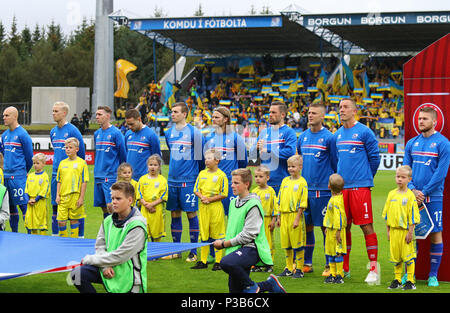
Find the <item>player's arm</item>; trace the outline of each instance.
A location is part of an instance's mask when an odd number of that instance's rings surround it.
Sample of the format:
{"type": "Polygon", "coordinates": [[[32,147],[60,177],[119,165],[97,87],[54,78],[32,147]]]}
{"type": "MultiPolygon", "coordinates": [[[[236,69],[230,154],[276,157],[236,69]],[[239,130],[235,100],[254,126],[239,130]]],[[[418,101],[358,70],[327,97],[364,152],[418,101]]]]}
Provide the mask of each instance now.
{"type": "Polygon", "coordinates": [[[57,183],[57,187],[55,201],[58,204],[60,204],[60,197],[61,183],[59,180],[57,183]]]}
{"type": "Polygon", "coordinates": [[[156,154],[161,155],[160,143],[159,138],[158,138],[153,130],[150,130],[151,135],[150,136],[149,141],[151,153],[151,155],[156,154]]]}
{"type": "MultiPolygon", "coordinates": [[[[77,152],[77,156],[78,156],[84,160],[85,158],[85,146],[83,138],[80,131],[75,127],[74,126],[73,137],[74,137],[78,139],[79,143],[79,151],[77,152]]],[[[95,139],[95,136],[94,137],[95,139]]],[[[95,145],[94,146],[95,148],[95,145]]]]}
{"type": "Polygon", "coordinates": [[[375,177],[377,171],[380,163],[380,155],[379,153],[378,142],[373,132],[369,130],[367,130],[366,135],[365,146],[368,158],[369,164],[373,177],[375,177]]]}
{"type": "Polygon", "coordinates": [[[85,194],[87,185],[87,182],[82,182],[80,190],[80,194],[79,198],[77,202],[77,207],[81,207],[83,205],[84,201],[85,194]]]}
{"type": "MultiPolygon", "coordinates": [[[[402,165],[407,165],[411,167],[412,169],[412,165],[413,161],[411,155],[412,144],[413,140],[411,140],[406,143],[403,161],[402,165]]],[[[415,192],[416,188],[413,182],[413,180],[411,180],[408,184],[408,188],[410,189],[416,194],[415,192]]]]}
{"type": "Polygon", "coordinates": [[[430,195],[434,190],[439,187],[441,183],[445,180],[447,175],[448,169],[450,165],[450,144],[447,140],[446,142],[442,142],[440,147],[438,164],[431,178],[425,186],[421,190],[424,196],[430,195]]]}
{"type": "Polygon", "coordinates": [[[26,171],[29,172],[32,167],[33,163],[32,159],[33,155],[33,149],[31,137],[27,134],[24,134],[21,138],[21,139],[23,150],[24,157],[26,165],[26,171]]]}
{"type": "Polygon", "coordinates": [[[285,137],[285,141],[284,145],[281,145],[278,154],[279,159],[283,159],[287,160],[291,156],[295,155],[297,147],[297,139],[295,131],[291,129],[291,131],[286,132],[285,137]]]}
{"type": "Polygon", "coordinates": [[[238,168],[243,168],[247,167],[248,163],[247,151],[246,148],[245,143],[243,139],[239,134],[235,133],[235,137],[236,141],[235,143],[236,147],[236,153],[238,164],[238,168]]]}
{"type": "Polygon", "coordinates": [[[119,132],[117,132],[115,138],[115,140],[116,146],[118,150],[118,154],[119,164],[126,162],[127,156],[126,148],[125,143],[124,136],[119,132]]]}

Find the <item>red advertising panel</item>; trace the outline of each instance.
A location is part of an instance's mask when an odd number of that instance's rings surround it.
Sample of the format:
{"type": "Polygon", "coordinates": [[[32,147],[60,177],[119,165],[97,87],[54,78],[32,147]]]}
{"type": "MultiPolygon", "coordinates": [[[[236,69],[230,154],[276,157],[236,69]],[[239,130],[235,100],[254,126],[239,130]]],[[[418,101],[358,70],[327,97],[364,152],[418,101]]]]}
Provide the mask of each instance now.
{"type": "MultiPolygon", "coordinates": [[[[419,134],[417,125],[419,108],[427,106],[434,108],[438,114],[438,121],[435,129],[450,139],[450,59],[449,55],[450,47],[450,34],[448,34],[432,44],[422,51],[416,56],[404,64],[403,73],[404,81],[405,111],[405,142],[419,134]]],[[[448,175],[445,182],[443,215],[442,219],[443,223],[443,234],[444,250],[440,268],[438,275],[438,279],[444,281],[450,281],[450,180],[448,175]]],[[[429,238],[422,240],[418,240],[419,246],[419,253],[416,266],[416,275],[417,279],[427,279],[430,267],[429,254],[430,245],[429,238]]]]}

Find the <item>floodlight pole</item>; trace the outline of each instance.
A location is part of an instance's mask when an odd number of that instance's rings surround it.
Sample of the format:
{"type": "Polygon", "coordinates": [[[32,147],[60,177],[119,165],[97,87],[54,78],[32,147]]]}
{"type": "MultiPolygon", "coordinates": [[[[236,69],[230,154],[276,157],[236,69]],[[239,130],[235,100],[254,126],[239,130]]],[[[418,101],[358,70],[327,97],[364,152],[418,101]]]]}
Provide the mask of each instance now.
{"type": "Polygon", "coordinates": [[[113,13],[113,0],[96,0],[95,40],[94,69],[94,84],[92,98],[92,111],[95,112],[99,106],[105,105],[110,107],[114,112],[114,99],[113,95],[114,84],[113,35],[113,20],[109,18],[109,14],[113,13]]]}

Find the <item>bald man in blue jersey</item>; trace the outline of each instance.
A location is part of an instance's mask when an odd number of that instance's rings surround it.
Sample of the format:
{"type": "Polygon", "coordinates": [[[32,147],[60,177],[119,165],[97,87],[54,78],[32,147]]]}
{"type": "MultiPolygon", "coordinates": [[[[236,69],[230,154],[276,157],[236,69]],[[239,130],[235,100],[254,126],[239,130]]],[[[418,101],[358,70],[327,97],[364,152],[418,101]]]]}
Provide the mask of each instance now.
{"type": "Polygon", "coordinates": [[[9,194],[10,216],[10,227],[13,232],[18,232],[19,214],[17,206],[21,209],[24,219],[27,208],[27,200],[25,196],[25,191],[27,174],[32,166],[33,148],[31,138],[28,133],[18,122],[18,110],[12,106],[5,109],[3,113],[3,120],[8,129],[3,132],[1,136],[1,146],[0,150],[4,156],[4,182],[9,194]]]}

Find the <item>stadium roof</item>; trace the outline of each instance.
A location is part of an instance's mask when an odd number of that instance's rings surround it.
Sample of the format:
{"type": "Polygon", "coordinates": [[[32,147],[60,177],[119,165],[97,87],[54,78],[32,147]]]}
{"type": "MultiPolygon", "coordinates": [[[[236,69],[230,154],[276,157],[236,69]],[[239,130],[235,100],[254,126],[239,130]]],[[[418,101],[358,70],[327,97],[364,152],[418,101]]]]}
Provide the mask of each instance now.
{"type": "Polygon", "coordinates": [[[372,13],[338,14],[314,15],[304,15],[302,23],[305,27],[312,28],[325,28],[338,35],[370,52],[408,52],[412,53],[419,52],[432,43],[450,32],[450,11],[444,12],[406,12],[372,13]]]}
{"type": "Polygon", "coordinates": [[[273,15],[265,15],[210,17],[150,18],[128,18],[118,13],[114,13],[110,16],[117,21],[124,23],[131,29],[142,33],[163,45],[175,50],[179,54],[187,56],[200,55],[262,55],[267,54],[280,55],[289,54],[323,56],[332,53],[384,55],[400,55],[415,54],[450,31],[450,11],[428,12],[407,12],[332,14],[304,14],[294,11],[273,15]]]}
{"type": "Polygon", "coordinates": [[[129,28],[141,32],[163,44],[172,47],[174,41],[178,53],[186,55],[204,55],[257,54],[316,53],[321,50],[325,52],[339,52],[340,50],[319,36],[283,15],[266,15],[262,16],[203,17],[173,18],[129,19],[129,28]]]}

